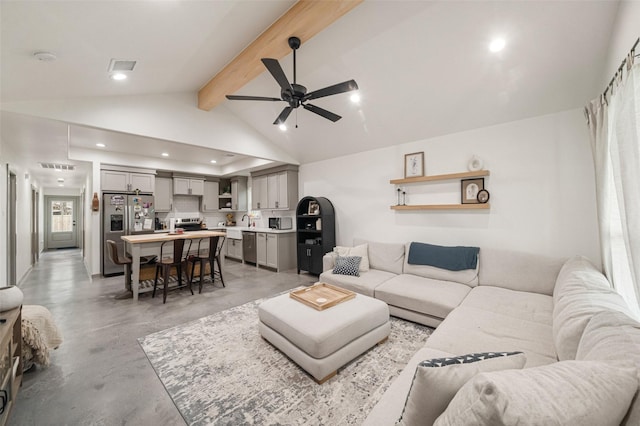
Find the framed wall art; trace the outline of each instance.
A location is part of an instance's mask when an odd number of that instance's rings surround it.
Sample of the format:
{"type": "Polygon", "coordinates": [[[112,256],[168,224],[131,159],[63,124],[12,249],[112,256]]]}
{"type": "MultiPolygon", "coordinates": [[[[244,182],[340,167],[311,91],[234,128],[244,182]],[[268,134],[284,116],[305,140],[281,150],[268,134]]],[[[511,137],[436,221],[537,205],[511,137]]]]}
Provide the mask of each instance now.
{"type": "Polygon", "coordinates": [[[310,201],[308,207],[308,215],[319,215],[320,211],[319,205],[318,203],[314,201],[310,201]]]}
{"type": "Polygon", "coordinates": [[[472,179],[465,179],[461,180],[461,204],[478,204],[479,202],[477,197],[479,192],[484,189],[484,178],[476,178],[472,179]]]}
{"type": "Polygon", "coordinates": [[[416,152],[418,153],[405,154],[404,175],[405,178],[416,177],[420,177],[424,176],[424,152],[416,152]]]}

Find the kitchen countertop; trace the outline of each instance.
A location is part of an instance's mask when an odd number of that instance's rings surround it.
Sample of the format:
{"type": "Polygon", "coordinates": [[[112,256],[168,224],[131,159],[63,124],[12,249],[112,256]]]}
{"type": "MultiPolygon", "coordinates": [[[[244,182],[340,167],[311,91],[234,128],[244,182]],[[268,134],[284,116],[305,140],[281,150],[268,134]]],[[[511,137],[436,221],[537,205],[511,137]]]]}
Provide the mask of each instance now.
{"type": "Polygon", "coordinates": [[[224,236],[223,231],[209,230],[186,232],[182,234],[155,233],[153,234],[141,234],[121,236],[121,239],[131,244],[143,244],[148,243],[169,241],[177,239],[187,239],[208,238],[216,236],[224,236]]]}
{"type": "Polygon", "coordinates": [[[209,230],[233,229],[244,232],[248,232],[281,233],[295,233],[297,230],[293,229],[280,230],[268,228],[258,227],[236,226],[231,226],[229,227],[221,227],[209,228],[209,230]]]}
{"type": "MultiPolygon", "coordinates": [[[[280,230],[268,228],[258,227],[236,226],[232,226],[228,227],[224,226],[208,227],[207,230],[210,231],[226,231],[226,229],[232,229],[237,230],[241,232],[250,232],[273,233],[283,234],[286,233],[295,233],[297,230],[293,229],[280,230]]],[[[155,230],[153,234],[167,234],[170,230],[166,229],[164,230],[155,230]]]]}

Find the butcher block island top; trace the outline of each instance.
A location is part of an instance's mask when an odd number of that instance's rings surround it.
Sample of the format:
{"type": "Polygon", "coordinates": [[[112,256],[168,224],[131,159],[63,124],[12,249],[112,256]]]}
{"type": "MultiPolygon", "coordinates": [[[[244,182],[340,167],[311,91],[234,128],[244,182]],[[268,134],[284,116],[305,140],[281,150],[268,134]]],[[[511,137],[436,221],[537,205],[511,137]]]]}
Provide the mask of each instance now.
{"type": "Polygon", "coordinates": [[[159,250],[160,244],[169,241],[180,239],[201,239],[226,236],[226,233],[222,231],[215,231],[204,230],[200,231],[185,232],[181,234],[157,233],[130,235],[120,237],[127,245],[131,254],[132,262],[132,284],[133,300],[138,301],[139,292],[140,270],[140,261],[141,255],[157,255],[159,250]]]}
{"type": "Polygon", "coordinates": [[[121,239],[131,244],[140,244],[156,242],[163,242],[178,239],[193,239],[208,238],[218,236],[224,236],[227,234],[223,231],[215,231],[204,230],[200,231],[193,231],[180,234],[160,233],[146,234],[130,235],[122,236],[121,239]]]}

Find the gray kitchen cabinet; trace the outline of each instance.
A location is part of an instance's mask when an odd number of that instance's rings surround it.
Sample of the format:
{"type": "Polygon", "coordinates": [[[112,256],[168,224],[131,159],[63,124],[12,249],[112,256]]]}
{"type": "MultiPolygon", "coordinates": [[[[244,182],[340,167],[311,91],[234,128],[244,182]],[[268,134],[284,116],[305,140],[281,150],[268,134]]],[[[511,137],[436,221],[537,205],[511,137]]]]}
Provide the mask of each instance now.
{"type": "Polygon", "coordinates": [[[267,265],[267,237],[266,239],[267,234],[263,232],[258,232],[256,235],[257,259],[257,265],[267,265]]]}
{"type": "Polygon", "coordinates": [[[202,199],[201,210],[203,212],[214,212],[219,210],[219,183],[211,181],[204,181],[204,190],[202,199]]]}
{"type": "Polygon", "coordinates": [[[155,207],[155,212],[167,212],[172,211],[173,198],[172,187],[172,180],[169,178],[156,178],[155,185],[154,199],[155,207]]]}
{"type": "Polygon", "coordinates": [[[268,195],[267,176],[265,175],[263,176],[256,176],[252,178],[252,209],[255,210],[266,209],[268,204],[268,195]]]}
{"type": "Polygon", "coordinates": [[[227,247],[226,257],[232,258],[243,261],[243,254],[242,239],[230,239],[228,238],[225,243],[227,247]]]}
{"type": "Polygon", "coordinates": [[[232,210],[241,211],[247,211],[247,178],[242,176],[236,177],[231,177],[231,194],[232,210]]]}
{"type": "Polygon", "coordinates": [[[204,180],[202,179],[185,178],[179,177],[173,177],[173,191],[174,195],[189,195],[202,196],[204,193],[204,180]]]}
{"type": "Polygon", "coordinates": [[[109,170],[101,170],[101,187],[102,191],[132,192],[137,190],[144,193],[153,193],[155,188],[155,175],[150,173],[136,173],[123,171],[109,170]]]}
{"type": "Polygon", "coordinates": [[[292,202],[297,203],[298,181],[298,173],[291,171],[283,171],[269,176],[268,183],[268,188],[269,208],[289,210],[292,202]]]}
{"type": "Polygon", "coordinates": [[[252,208],[255,210],[263,209],[274,210],[290,210],[293,204],[297,203],[298,193],[298,172],[295,170],[280,170],[263,174],[264,171],[258,172],[261,174],[252,175],[252,208]]]}
{"type": "Polygon", "coordinates": [[[257,243],[257,265],[272,268],[279,272],[279,271],[292,269],[296,267],[296,254],[295,233],[282,233],[260,232],[256,234],[257,243]]]}

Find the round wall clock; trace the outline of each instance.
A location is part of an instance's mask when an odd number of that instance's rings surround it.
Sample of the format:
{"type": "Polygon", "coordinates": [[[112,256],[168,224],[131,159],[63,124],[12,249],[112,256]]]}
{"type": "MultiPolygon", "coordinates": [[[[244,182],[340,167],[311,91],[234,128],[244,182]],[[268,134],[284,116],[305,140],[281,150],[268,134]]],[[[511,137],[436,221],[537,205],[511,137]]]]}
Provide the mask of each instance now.
{"type": "Polygon", "coordinates": [[[480,203],[487,203],[489,200],[490,196],[489,192],[485,189],[481,189],[483,190],[478,191],[477,196],[477,201],[480,203]]]}

